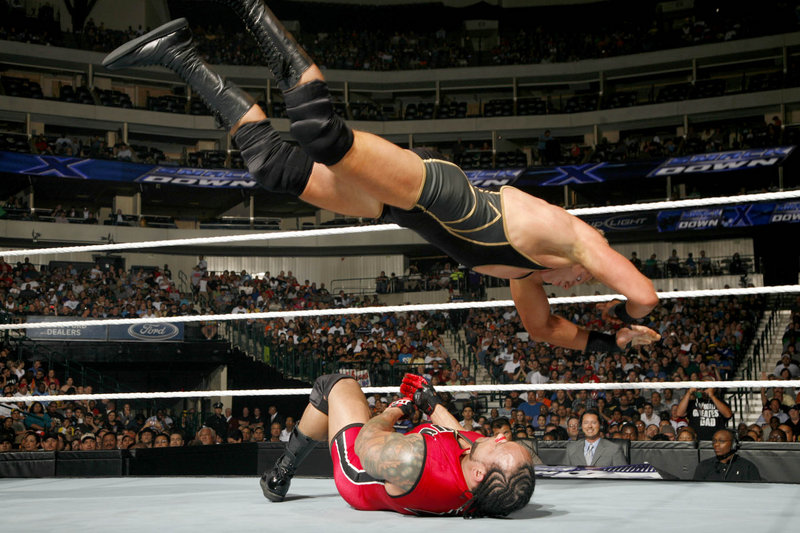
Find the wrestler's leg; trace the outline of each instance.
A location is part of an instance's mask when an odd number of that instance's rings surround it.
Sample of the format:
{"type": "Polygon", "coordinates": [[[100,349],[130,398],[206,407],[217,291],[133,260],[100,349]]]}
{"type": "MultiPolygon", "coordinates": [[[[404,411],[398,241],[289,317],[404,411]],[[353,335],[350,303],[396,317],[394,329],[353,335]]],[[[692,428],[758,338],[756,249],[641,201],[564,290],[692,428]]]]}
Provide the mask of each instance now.
{"type": "MultiPolygon", "coordinates": [[[[337,178],[348,181],[379,202],[406,209],[412,208],[417,200],[424,178],[424,166],[419,157],[379,137],[362,132],[353,132],[334,112],[322,73],[262,0],[219,0],[231,7],[240,17],[261,48],[268,66],[283,92],[287,113],[292,123],[291,132],[302,148],[316,161],[331,167],[337,178]]],[[[319,195],[316,189],[309,189],[309,202],[316,203],[326,192],[324,187],[319,187],[319,195]]]]}
{"type": "MultiPolygon", "coordinates": [[[[352,131],[352,143],[342,157],[335,155],[336,163],[326,163],[338,178],[351,183],[380,202],[405,209],[413,208],[419,196],[425,176],[424,164],[419,156],[375,135],[360,131],[352,131]]],[[[323,138],[329,135],[317,135],[316,129],[327,120],[336,123],[342,121],[335,114],[329,99],[325,95],[326,89],[320,93],[314,90],[314,100],[311,105],[306,105],[302,100],[310,96],[303,94],[306,88],[324,83],[324,77],[316,65],[312,65],[300,78],[297,86],[284,93],[287,103],[287,111],[292,121],[292,134],[306,152],[318,161],[327,157],[326,143],[337,144],[346,134],[344,128],[340,128],[338,141],[323,138]],[[289,103],[296,101],[293,110],[289,103]],[[321,114],[327,117],[320,119],[321,114]]],[[[335,132],[338,128],[323,126],[324,131],[335,132]]]]}
{"type": "Polygon", "coordinates": [[[284,452],[271,470],[263,474],[260,482],[264,496],[273,501],[282,501],[288,491],[291,480],[297,468],[319,441],[327,442],[343,428],[352,424],[365,424],[371,415],[366,399],[357,382],[350,377],[340,374],[323,375],[315,380],[309,403],[291,436],[284,452]]]}
{"type": "Polygon", "coordinates": [[[341,214],[349,216],[376,218],[380,216],[383,204],[362,190],[351,180],[340,179],[331,169],[319,163],[314,163],[310,170],[310,174],[303,173],[299,175],[287,169],[272,168],[276,165],[286,165],[287,159],[275,156],[275,144],[280,142],[282,150],[293,150],[291,160],[303,152],[283,142],[272,129],[263,110],[255,104],[230,130],[251,173],[263,186],[269,184],[268,189],[277,192],[293,194],[309,204],[341,214]],[[278,170],[279,178],[270,177],[278,170]]]}
{"type": "Polygon", "coordinates": [[[340,430],[349,425],[356,424],[364,424],[371,418],[371,412],[365,396],[358,382],[353,379],[346,379],[338,382],[331,392],[329,398],[328,428],[327,441],[329,442],[340,430]]]}
{"type": "Polygon", "coordinates": [[[161,65],[172,70],[191,86],[223,124],[227,127],[234,125],[252,108],[254,101],[249,95],[209,68],[197,52],[192,43],[192,34],[186,19],[180,18],[169,22],[119,47],[107,55],[103,60],[103,66],[111,70],[140,66],[161,65]]]}
{"type": "Polygon", "coordinates": [[[170,22],[120,47],[108,55],[103,62],[107,68],[114,69],[155,64],[160,64],[174,71],[199,94],[222,123],[230,128],[240,147],[253,177],[265,188],[273,192],[292,194],[313,205],[349,216],[379,217],[383,205],[352,183],[335,178],[335,174],[322,165],[314,163],[300,150],[282,141],[269,123],[265,114],[249,95],[233,83],[218,75],[198,55],[192,43],[192,35],[185,18],[170,22]]]}

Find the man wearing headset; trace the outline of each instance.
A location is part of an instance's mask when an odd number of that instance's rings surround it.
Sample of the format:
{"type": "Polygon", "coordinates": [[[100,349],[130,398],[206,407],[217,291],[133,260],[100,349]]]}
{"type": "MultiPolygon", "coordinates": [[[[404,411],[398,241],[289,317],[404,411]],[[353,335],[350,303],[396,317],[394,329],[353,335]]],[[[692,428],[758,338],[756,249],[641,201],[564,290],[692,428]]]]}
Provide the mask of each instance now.
{"type": "Polygon", "coordinates": [[[701,461],[696,468],[693,480],[698,481],[761,481],[760,473],[757,467],[751,462],[737,455],[738,445],[735,432],[727,428],[721,429],[714,433],[712,440],[715,457],[701,461]]]}

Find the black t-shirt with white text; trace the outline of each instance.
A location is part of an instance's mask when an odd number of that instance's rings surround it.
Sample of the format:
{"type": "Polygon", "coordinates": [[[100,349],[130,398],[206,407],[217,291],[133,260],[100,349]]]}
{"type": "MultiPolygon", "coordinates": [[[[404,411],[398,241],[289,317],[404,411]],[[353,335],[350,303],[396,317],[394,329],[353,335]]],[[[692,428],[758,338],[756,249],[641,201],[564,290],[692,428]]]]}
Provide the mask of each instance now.
{"type": "Polygon", "coordinates": [[[698,440],[711,440],[716,431],[725,427],[730,417],[724,417],[713,402],[709,399],[702,398],[697,400],[690,400],[687,409],[687,417],[689,426],[697,432],[698,440]]]}

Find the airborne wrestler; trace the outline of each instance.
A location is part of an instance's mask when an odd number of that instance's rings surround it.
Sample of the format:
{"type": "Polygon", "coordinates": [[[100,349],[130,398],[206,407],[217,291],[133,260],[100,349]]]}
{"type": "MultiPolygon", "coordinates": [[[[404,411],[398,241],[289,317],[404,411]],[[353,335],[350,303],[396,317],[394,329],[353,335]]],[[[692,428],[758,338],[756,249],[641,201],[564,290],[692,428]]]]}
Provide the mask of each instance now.
{"type": "Polygon", "coordinates": [[[196,53],[186,19],[172,21],[116,49],[102,61],[108,69],[158,64],[170,68],[190,84],[233,135],[252,176],[267,190],[294,195],[313,205],[349,216],[373,217],[410,228],[465,266],[487,275],[510,279],[511,294],[524,326],[534,340],[577,350],[615,352],[631,345],[649,344],[660,338],[656,332],[633,323],[648,314],[659,302],[651,281],[611,247],[599,232],[564,210],[513,187],[503,187],[498,193],[472,187],[462,169],[435,154],[405,150],[373,134],[351,130],[334,111],[322,73],[261,0],[218,0],[233,8],[256,38],[283,93],[292,133],[301,149],[282,141],[262,110],[247,93],[211,70],[196,53]],[[543,283],[550,283],[567,289],[593,278],[627,297],[627,302],[613,301],[601,305],[604,319],[621,320],[625,325],[615,335],[586,330],[559,316],[551,314],[543,283]]]}

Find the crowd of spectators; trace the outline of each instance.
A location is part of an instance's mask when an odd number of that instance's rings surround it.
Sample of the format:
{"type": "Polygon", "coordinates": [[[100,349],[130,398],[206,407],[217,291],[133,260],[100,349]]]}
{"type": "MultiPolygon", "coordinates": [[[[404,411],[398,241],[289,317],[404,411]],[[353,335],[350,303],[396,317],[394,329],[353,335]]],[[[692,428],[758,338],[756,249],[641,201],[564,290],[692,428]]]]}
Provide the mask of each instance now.
{"type": "Polygon", "coordinates": [[[426,291],[448,290],[452,296],[471,299],[485,299],[487,286],[492,285],[500,286],[507,285],[507,280],[502,280],[485,276],[450,261],[438,261],[428,265],[422,266],[415,262],[410,263],[405,272],[399,276],[393,272],[388,276],[383,270],[375,279],[375,293],[380,294],[426,291]]]}
{"type": "Polygon", "coordinates": [[[666,259],[659,259],[656,253],[651,253],[649,257],[643,261],[634,250],[631,254],[629,260],[638,270],[651,279],[685,277],[724,275],[732,275],[745,276],[758,270],[754,269],[753,258],[749,256],[744,257],[736,251],[731,257],[710,257],[701,249],[698,256],[694,257],[694,252],[688,252],[685,258],[680,257],[674,248],[666,259]]]}
{"type": "MultiPolygon", "coordinates": [[[[618,17],[614,11],[594,6],[583,7],[593,13],[585,18],[549,9],[501,10],[479,18],[496,18],[501,22],[497,35],[489,38],[471,35],[457,17],[471,16],[466,11],[450,10],[442,14],[439,25],[428,29],[418,17],[408,18],[408,28],[392,9],[372,9],[370,16],[374,23],[369,25],[358,24],[362,16],[353,16],[360,7],[342,6],[327,9],[323,6],[304,12],[298,39],[322,67],[341,69],[388,70],[564,62],[629,54],[794,31],[799,23],[793,6],[785,2],[774,2],[773,7],[754,10],[709,9],[699,6],[675,21],[649,9],[629,10],[626,17],[618,17]],[[523,20],[532,20],[534,24],[523,24],[523,20]]],[[[45,3],[36,12],[28,14],[3,2],[0,6],[0,39],[106,52],[150,30],[142,27],[112,30],[88,17],[83,28],[73,28],[74,32],[61,32],[52,7],[45,3]]],[[[195,38],[209,62],[236,65],[265,64],[263,56],[238,22],[210,17],[214,24],[194,27],[195,38]]]]}
{"type": "MultiPolygon", "coordinates": [[[[162,408],[148,416],[133,409],[131,403],[124,403],[119,411],[114,400],[48,401],[48,396],[59,395],[93,394],[93,387],[76,384],[73,378],[58,374],[54,368],[47,368],[40,359],[29,362],[14,359],[8,346],[4,346],[0,352],[0,386],[3,392],[0,402],[0,451],[20,450],[25,451],[45,450],[50,451],[112,449],[162,445],[159,435],[166,435],[167,442],[174,441],[181,428],[162,408]]],[[[187,422],[186,417],[176,422],[187,422]]]]}
{"type": "Polygon", "coordinates": [[[30,153],[41,155],[50,155],[83,157],[96,159],[115,160],[129,162],[139,162],[151,164],[156,164],[164,155],[158,150],[139,146],[135,148],[120,140],[112,146],[108,146],[105,139],[98,135],[88,136],[73,135],[63,130],[60,134],[52,136],[41,134],[35,135],[30,138],[30,153]]]}
{"type": "Polygon", "coordinates": [[[797,128],[784,128],[779,117],[775,116],[769,122],[761,123],[746,122],[726,123],[697,130],[691,129],[686,136],[672,135],[647,135],[634,132],[613,144],[603,137],[595,147],[580,146],[576,143],[562,146],[557,153],[560,159],[553,162],[581,164],[592,162],[617,162],[639,160],[662,159],[681,156],[732,150],[772,147],[795,142],[798,138],[797,128]]]}
{"type": "Polygon", "coordinates": [[[195,313],[194,305],[191,299],[182,297],[171,277],[169,267],[132,271],[107,267],[98,263],[88,268],[71,265],[49,267],[45,265],[37,267],[26,258],[15,265],[8,264],[0,256],[0,294],[5,312],[13,316],[35,315],[52,316],[72,316],[86,318],[141,317],[172,316],[195,313]]]}
{"type": "MultiPolygon", "coordinates": [[[[69,378],[62,384],[53,370],[47,370],[36,360],[31,366],[9,359],[7,350],[3,350],[0,359],[4,396],[0,402],[0,451],[82,451],[174,447],[255,442],[287,442],[296,422],[296,418],[279,413],[276,406],[245,405],[234,414],[231,408],[215,402],[212,414],[202,417],[192,409],[175,416],[165,409],[155,409],[150,416],[126,403],[118,410],[114,401],[46,401],[49,394],[93,393],[91,387],[76,387],[69,378]],[[24,386],[26,378],[31,380],[30,388],[24,386]],[[16,386],[16,393],[10,394],[7,390],[16,386]]],[[[511,440],[530,439],[545,441],[565,441],[582,439],[580,416],[589,410],[599,413],[603,437],[636,441],[697,441],[699,431],[689,414],[682,415],[678,409],[684,390],[666,389],[644,391],[640,389],[605,391],[577,390],[513,392],[488,402],[474,393],[439,394],[444,406],[457,418],[463,428],[490,436],[502,434],[511,440]]],[[[738,427],[740,441],[795,442],[800,431],[800,398],[794,389],[783,387],[776,380],[776,387],[762,389],[763,415],[751,425],[741,421],[738,427]]],[[[381,413],[399,396],[375,394],[367,398],[373,416],[381,413]]],[[[405,433],[428,419],[418,410],[410,419],[399,421],[395,430],[405,433]]],[[[421,363],[419,372],[435,384],[440,384],[433,361],[428,367],[421,363]]]]}

